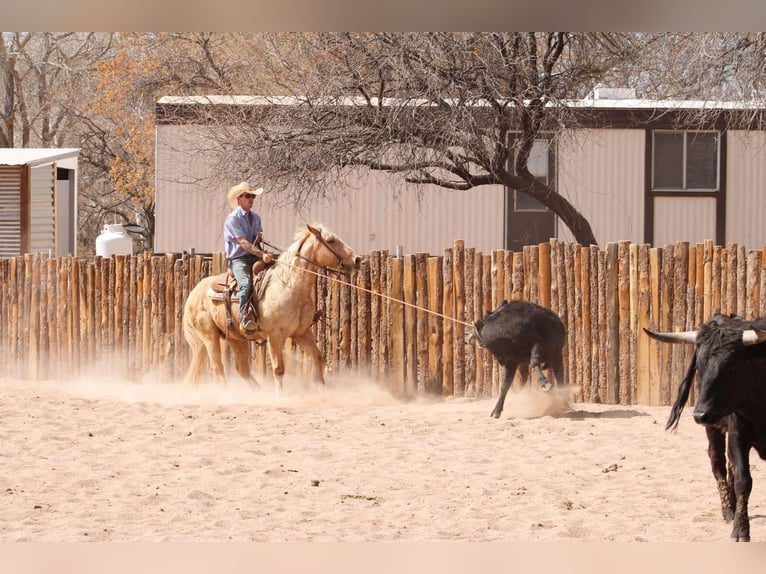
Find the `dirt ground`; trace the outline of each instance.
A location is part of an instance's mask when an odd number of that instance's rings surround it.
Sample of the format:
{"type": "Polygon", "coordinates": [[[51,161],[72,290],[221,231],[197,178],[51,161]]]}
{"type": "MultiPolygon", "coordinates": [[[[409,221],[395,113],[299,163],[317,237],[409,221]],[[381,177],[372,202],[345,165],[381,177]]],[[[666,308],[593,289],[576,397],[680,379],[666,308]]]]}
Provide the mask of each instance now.
{"type": "MultiPolygon", "coordinates": [[[[281,396],[269,388],[254,392],[236,380],[226,390],[209,383],[192,390],[175,383],[125,383],[101,375],[75,382],[0,380],[3,392],[0,404],[0,488],[4,501],[0,515],[0,541],[177,541],[517,541],[729,541],[730,525],[722,521],[715,485],[709,469],[704,432],[685,411],[676,433],[663,430],[670,407],[628,407],[568,402],[572,389],[510,393],[501,419],[490,418],[494,399],[398,400],[372,382],[335,374],[323,389],[288,380],[281,396]]],[[[766,463],[752,454],[754,487],[750,503],[752,541],[766,541],[766,463]]]]}

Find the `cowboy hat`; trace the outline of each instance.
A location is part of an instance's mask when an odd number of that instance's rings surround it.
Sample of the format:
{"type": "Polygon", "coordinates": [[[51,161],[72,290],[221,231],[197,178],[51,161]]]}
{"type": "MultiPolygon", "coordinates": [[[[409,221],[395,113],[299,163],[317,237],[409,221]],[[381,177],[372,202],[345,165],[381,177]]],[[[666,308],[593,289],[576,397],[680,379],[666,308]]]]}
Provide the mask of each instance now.
{"type": "Polygon", "coordinates": [[[257,196],[263,193],[263,188],[259,188],[255,190],[251,190],[249,183],[245,182],[242,182],[230,188],[227,195],[228,204],[233,209],[237,207],[237,198],[244,193],[251,193],[257,196]]]}

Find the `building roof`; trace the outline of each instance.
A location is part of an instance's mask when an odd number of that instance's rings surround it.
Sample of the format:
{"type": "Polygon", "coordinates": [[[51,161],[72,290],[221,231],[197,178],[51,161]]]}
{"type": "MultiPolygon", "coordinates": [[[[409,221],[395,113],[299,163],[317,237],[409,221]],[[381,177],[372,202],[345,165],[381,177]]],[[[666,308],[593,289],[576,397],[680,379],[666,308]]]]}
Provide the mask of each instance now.
{"type": "Polygon", "coordinates": [[[58,160],[70,158],[78,156],[80,148],[0,148],[0,165],[29,165],[34,166],[53,162],[58,160]]]}
{"type": "MultiPolygon", "coordinates": [[[[766,102],[762,101],[668,100],[655,100],[636,97],[632,89],[594,91],[585,98],[577,100],[564,100],[560,102],[569,107],[583,109],[617,109],[628,110],[657,109],[682,110],[761,110],[766,108],[766,102]]],[[[380,105],[385,106],[400,105],[404,102],[413,106],[433,106],[438,105],[431,100],[414,98],[407,100],[392,98],[384,98],[379,102],[377,98],[366,99],[360,96],[341,96],[333,98],[328,97],[317,99],[294,96],[230,95],[200,95],[198,96],[166,96],[159,98],[157,102],[158,106],[225,105],[252,106],[295,106],[305,104],[310,101],[315,105],[380,105]]],[[[479,107],[488,105],[487,101],[477,100],[472,105],[479,107]]]]}

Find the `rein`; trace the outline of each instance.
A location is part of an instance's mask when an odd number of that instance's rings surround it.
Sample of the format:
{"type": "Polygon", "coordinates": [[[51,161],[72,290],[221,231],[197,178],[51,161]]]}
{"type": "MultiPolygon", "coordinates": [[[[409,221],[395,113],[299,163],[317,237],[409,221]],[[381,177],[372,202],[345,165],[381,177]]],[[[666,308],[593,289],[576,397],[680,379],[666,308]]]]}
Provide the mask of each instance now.
{"type": "MultiPolygon", "coordinates": [[[[296,251],[296,257],[306,262],[316,266],[326,272],[330,273],[334,273],[338,275],[344,275],[346,272],[319,264],[319,263],[301,255],[300,250],[308,237],[307,235],[296,251]]],[[[317,239],[337,258],[339,263],[343,260],[321,237],[317,236],[317,239]]],[[[276,250],[280,254],[284,253],[284,250],[270,243],[265,240],[261,240],[262,243],[276,250]]]]}

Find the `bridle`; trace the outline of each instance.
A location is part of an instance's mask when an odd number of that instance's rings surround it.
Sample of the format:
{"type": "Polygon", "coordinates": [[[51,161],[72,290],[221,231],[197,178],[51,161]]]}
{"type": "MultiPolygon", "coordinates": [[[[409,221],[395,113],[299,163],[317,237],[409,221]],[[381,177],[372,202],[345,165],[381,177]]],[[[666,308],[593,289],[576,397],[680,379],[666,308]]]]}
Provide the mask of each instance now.
{"type": "MultiPolygon", "coordinates": [[[[343,259],[328,243],[321,235],[321,231],[318,233],[311,231],[311,234],[315,236],[319,242],[335,256],[337,260],[336,268],[328,267],[304,256],[300,253],[306,240],[308,239],[309,235],[306,235],[301,242],[296,251],[296,257],[306,262],[316,266],[326,272],[334,273],[339,275],[347,273],[340,268],[343,259]]],[[[261,240],[262,243],[280,252],[285,251],[264,240],[261,240]]]]}

